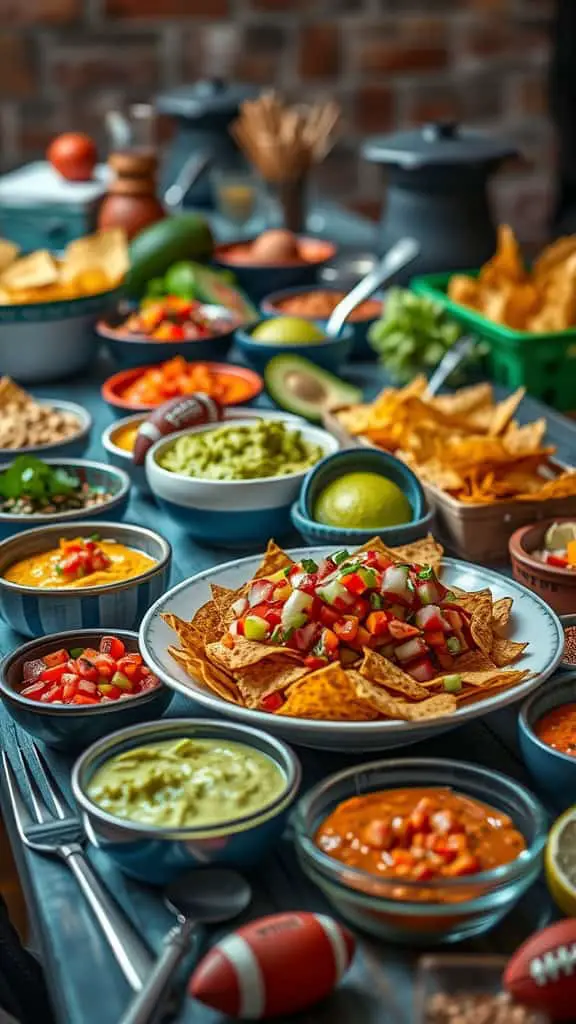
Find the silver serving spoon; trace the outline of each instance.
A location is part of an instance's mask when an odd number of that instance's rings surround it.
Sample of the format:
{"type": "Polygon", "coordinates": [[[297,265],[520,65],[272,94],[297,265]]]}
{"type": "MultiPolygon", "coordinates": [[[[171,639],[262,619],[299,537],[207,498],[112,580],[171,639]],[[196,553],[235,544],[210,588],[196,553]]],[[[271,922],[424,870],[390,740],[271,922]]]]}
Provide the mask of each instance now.
{"type": "Polygon", "coordinates": [[[164,941],[164,948],[144,986],[131,1003],[119,1024],[152,1024],[162,1006],[174,973],[187,953],[193,932],[199,924],[216,924],[232,919],[238,915],[249,905],[252,894],[250,885],[242,876],[232,870],[213,868],[193,870],[182,875],[166,889],[164,897],[166,905],[176,916],[178,922],[167,935],[164,941]]]}
{"type": "Polygon", "coordinates": [[[165,190],[163,197],[163,202],[170,212],[178,211],[181,207],[188,192],[206,170],[212,161],[212,156],[207,153],[194,154],[187,159],[177,176],[176,180],[165,190]]]}
{"type": "Polygon", "coordinates": [[[457,341],[445,354],[437,366],[428,383],[427,392],[429,396],[433,396],[437,394],[453,371],[474,351],[477,343],[473,337],[469,336],[464,336],[457,341]]]}
{"type": "Polygon", "coordinates": [[[418,256],[421,247],[414,238],[406,237],[397,242],[365,277],[355,285],[336,307],[332,313],[327,323],[325,332],[328,337],[338,337],[344,326],[348,316],[359,304],[371,296],[377,289],[418,256]]]}

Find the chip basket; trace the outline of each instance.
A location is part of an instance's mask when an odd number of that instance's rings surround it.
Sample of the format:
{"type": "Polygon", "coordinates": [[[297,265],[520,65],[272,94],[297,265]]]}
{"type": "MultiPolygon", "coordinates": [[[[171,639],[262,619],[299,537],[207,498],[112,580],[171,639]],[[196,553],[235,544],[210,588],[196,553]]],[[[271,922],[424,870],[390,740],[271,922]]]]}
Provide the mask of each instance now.
{"type": "MultiPolygon", "coordinates": [[[[512,389],[523,386],[532,395],[560,411],[570,411],[576,408],[576,328],[552,333],[534,333],[513,329],[493,322],[473,310],[451,300],[447,295],[447,287],[452,274],[445,273],[415,277],[410,286],[414,292],[440,303],[450,315],[489,343],[487,358],[490,375],[494,381],[512,389]]],[[[476,277],[479,271],[468,271],[469,276],[476,277]]]]}
{"type": "MultiPolygon", "coordinates": [[[[503,501],[493,504],[470,504],[461,502],[431,484],[421,481],[429,504],[436,512],[435,535],[452,554],[475,563],[498,563],[509,562],[508,542],[513,532],[520,527],[540,520],[564,517],[576,517],[576,496],[540,500],[503,501]]],[[[323,424],[328,431],[338,438],[343,448],[358,447],[378,447],[367,438],[351,435],[337,418],[338,409],[334,408],[324,414],[323,424]]],[[[561,463],[550,460],[553,471],[562,472],[566,467],[561,463]]]]}

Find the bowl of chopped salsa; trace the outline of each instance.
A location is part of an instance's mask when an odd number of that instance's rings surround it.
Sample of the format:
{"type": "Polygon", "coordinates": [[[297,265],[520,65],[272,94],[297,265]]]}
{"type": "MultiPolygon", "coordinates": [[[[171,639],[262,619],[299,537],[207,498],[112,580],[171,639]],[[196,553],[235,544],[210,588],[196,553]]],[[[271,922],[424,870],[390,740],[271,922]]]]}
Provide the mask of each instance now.
{"type": "Polygon", "coordinates": [[[253,401],[263,390],[263,379],[254,371],[237,365],[212,362],[188,362],[180,355],[154,366],[140,366],[114,374],[104,382],[101,392],[103,398],[117,415],[121,416],[128,412],[145,412],[150,411],[170,399],[201,392],[217,400],[224,406],[239,405],[253,401]]]}
{"type": "Polygon", "coordinates": [[[137,633],[119,629],[109,634],[95,629],[59,633],[26,643],[7,656],[0,665],[0,692],[7,711],[21,728],[48,745],[61,750],[79,750],[120,728],[161,717],[171,701],[171,693],[145,664],[139,650],[137,633]]]}
{"type": "MultiPolygon", "coordinates": [[[[326,324],[331,314],[339,303],[347,294],[345,290],[325,285],[289,288],[266,295],[259,306],[264,317],[281,315],[306,318],[320,324],[326,324]]],[[[347,323],[351,326],[353,341],[351,359],[375,359],[375,353],[368,341],[368,332],[371,325],[382,316],[384,297],[382,293],[375,293],[372,297],[359,304],[347,318],[347,323]]]]}
{"type": "Polygon", "coordinates": [[[544,808],[528,790],[502,774],[464,762],[417,758],[379,761],[355,766],[324,779],[300,800],[294,816],[297,855],[303,869],[345,919],[353,925],[389,941],[413,945],[461,941],[492,929],[539,876],[548,824],[544,808]]]}
{"type": "Polygon", "coordinates": [[[559,614],[570,614],[576,607],[576,521],[571,516],[552,520],[546,520],[522,527],[515,531],[509,540],[509,550],[514,578],[542,597],[559,614]]]}
{"type": "MultiPolygon", "coordinates": [[[[519,740],[523,759],[534,780],[535,788],[543,793],[558,811],[574,805],[576,789],[576,664],[571,672],[562,673],[555,677],[522,704],[519,719],[519,740]]],[[[576,616],[567,617],[576,620],[576,616]]]]}

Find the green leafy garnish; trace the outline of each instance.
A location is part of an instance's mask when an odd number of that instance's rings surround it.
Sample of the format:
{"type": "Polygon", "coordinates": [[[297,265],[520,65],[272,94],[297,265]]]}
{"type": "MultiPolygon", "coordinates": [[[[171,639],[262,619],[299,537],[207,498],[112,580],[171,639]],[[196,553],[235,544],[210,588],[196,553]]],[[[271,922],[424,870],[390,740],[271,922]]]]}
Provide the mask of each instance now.
{"type": "Polygon", "coordinates": [[[381,595],[377,593],[372,592],[369,597],[370,606],[372,609],[379,610],[384,607],[384,601],[381,595]]]}
{"type": "Polygon", "coordinates": [[[417,575],[417,579],[424,581],[429,581],[434,579],[434,569],[430,566],[425,566],[417,575]]]}
{"type": "Polygon", "coordinates": [[[331,560],[337,567],[350,556],[350,552],[346,549],[342,549],[331,555],[331,560]]]}
{"type": "Polygon", "coordinates": [[[303,558],[300,563],[304,571],[309,574],[317,572],[318,566],[316,562],[312,559],[308,558],[303,558]]]}
{"type": "Polygon", "coordinates": [[[84,648],[80,647],[71,648],[69,652],[71,658],[76,659],[80,657],[84,652],[84,648]]]}
{"type": "Polygon", "coordinates": [[[17,500],[23,497],[38,501],[49,501],[55,497],[72,495],[80,489],[81,483],[78,477],[61,467],[54,468],[36,457],[23,455],[17,457],[9,467],[0,474],[0,498],[17,500]]]}

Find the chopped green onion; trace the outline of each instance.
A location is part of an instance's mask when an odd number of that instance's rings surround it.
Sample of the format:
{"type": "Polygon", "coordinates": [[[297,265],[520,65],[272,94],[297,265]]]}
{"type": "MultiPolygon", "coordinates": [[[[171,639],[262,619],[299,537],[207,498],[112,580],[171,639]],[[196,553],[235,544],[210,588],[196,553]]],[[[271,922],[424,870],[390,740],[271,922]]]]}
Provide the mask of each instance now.
{"type": "Polygon", "coordinates": [[[381,595],[377,593],[371,593],[369,599],[371,608],[377,610],[381,610],[384,606],[384,601],[381,595]]]}
{"type": "Polygon", "coordinates": [[[313,559],[303,558],[300,563],[303,569],[307,573],[315,573],[318,569],[318,565],[313,559]]]}
{"type": "Polygon", "coordinates": [[[446,675],[443,680],[444,690],[450,693],[457,693],[461,691],[462,687],[462,680],[460,674],[446,675]]]}
{"type": "Polygon", "coordinates": [[[341,549],[330,556],[335,565],[338,566],[345,560],[350,557],[350,552],[346,549],[341,549]]]}
{"type": "Polygon", "coordinates": [[[281,642],[283,639],[283,631],[281,626],[277,625],[274,629],[269,639],[273,642],[281,642]]]}
{"type": "Polygon", "coordinates": [[[282,570],[282,574],[286,579],[289,576],[292,570],[293,566],[291,565],[286,567],[282,570]]]}
{"type": "Polygon", "coordinates": [[[76,659],[82,656],[83,652],[84,652],[84,648],[80,647],[71,648],[69,652],[72,659],[76,659]]]}
{"type": "Polygon", "coordinates": [[[434,579],[434,570],[430,565],[426,565],[417,575],[417,579],[426,581],[434,579]]]}
{"type": "Polygon", "coordinates": [[[449,637],[446,642],[448,650],[453,654],[458,654],[461,650],[461,645],[459,639],[456,637],[449,637]]]}
{"type": "Polygon", "coordinates": [[[90,534],[89,540],[95,542],[100,540],[100,536],[99,533],[95,533],[91,535],[90,534]]]}
{"type": "Polygon", "coordinates": [[[358,570],[358,574],[368,588],[374,588],[377,582],[377,578],[375,570],[371,568],[361,567],[358,570]]]}

